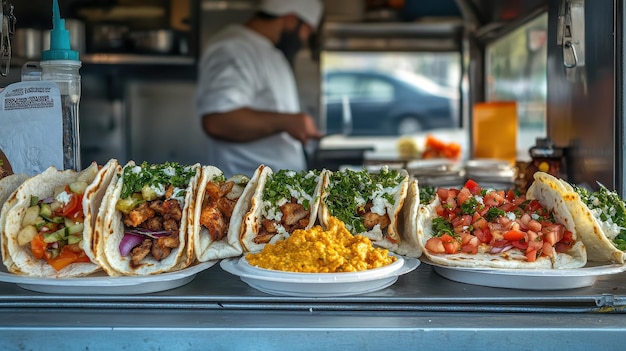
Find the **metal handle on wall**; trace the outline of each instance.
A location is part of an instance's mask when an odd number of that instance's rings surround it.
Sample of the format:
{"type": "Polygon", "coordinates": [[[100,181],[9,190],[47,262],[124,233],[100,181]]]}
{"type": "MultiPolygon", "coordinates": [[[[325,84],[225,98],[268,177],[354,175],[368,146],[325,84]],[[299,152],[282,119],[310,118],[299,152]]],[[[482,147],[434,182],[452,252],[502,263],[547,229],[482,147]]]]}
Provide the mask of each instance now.
{"type": "Polygon", "coordinates": [[[2,0],[0,7],[0,75],[7,76],[10,68],[11,52],[11,38],[15,31],[15,26],[16,18],[13,12],[14,6],[6,0],[2,0]]]}
{"type": "Polygon", "coordinates": [[[563,48],[564,55],[563,64],[566,68],[572,68],[576,67],[578,63],[578,59],[575,45],[570,41],[568,41],[564,43],[563,48]],[[569,58],[569,57],[571,57],[571,62],[569,58]]]}
{"type": "Polygon", "coordinates": [[[559,10],[557,29],[557,45],[562,48],[563,56],[563,65],[566,71],[566,76],[569,81],[578,81],[580,77],[584,75],[585,57],[585,35],[584,0],[561,0],[559,10]]]}

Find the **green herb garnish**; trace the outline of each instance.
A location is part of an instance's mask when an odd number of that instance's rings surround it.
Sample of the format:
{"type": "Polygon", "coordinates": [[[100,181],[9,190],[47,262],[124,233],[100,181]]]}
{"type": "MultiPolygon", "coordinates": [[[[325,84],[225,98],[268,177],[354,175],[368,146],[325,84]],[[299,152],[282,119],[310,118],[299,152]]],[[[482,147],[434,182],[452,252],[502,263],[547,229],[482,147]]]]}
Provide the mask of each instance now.
{"type": "Polygon", "coordinates": [[[420,186],[419,188],[419,192],[420,204],[426,205],[429,204],[434,200],[436,192],[436,187],[430,186],[420,186]]]}
{"type": "Polygon", "coordinates": [[[320,171],[316,170],[310,171],[295,171],[283,169],[269,176],[263,191],[263,200],[269,202],[273,207],[277,207],[279,202],[286,199],[289,203],[292,197],[296,197],[303,206],[308,210],[311,201],[306,197],[312,197],[319,182],[320,171]]]}
{"type": "Polygon", "coordinates": [[[462,203],[460,207],[463,214],[473,215],[481,206],[481,205],[476,198],[472,196],[467,200],[463,203],[462,203]]]}
{"type": "Polygon", "coordinates": [[[390,170],[383,168],[377,173],[370,173],[365,169],[358,171],[354,171],[349,169],[331,174],[328,189],[328,195],[325,202],[331,214],[344,222],[350,228],[353,233],[361,233],[368,230],[363,223],[363,219],[358,213],[363,211],[365,205],[376,196],[381,196],[391,204],[394,203],[393,195],[388,189],[394,188],[404,180],[405,176],[396,170],[390,170]]]}
{"type": "MultiPolygon", "coordinates": [[[[192,177],[196,175],[196,171],[193,167],[180,165],[174,162],[167,162],[163,164],[153,164],[149,165],[146,161],[139,166],[129,166],[125,167],[122,175],[123,179],[121,194],[122,199],[129,197],[132,193],[140,192],[145,185],[154,187],[171,185],[177,188],[186,189],[192,177]]],[[[184,195],[184,190],[178,192],[175,196],[179,197],[184,195]]]]}
{"type": "Polygon", "coordinates": [[[445,234],[451,235],[452,236],[456,236],[456,234],[453,229],[452,223],[441,217],[437,217],[433,219],[432,224],[433,235],[437,237],[439,237],[445,234]]]}
{"type": "Polygon", "coordinates": [[[501,217],[506,215],[506,212],[496,207],[490,207],[485,216],[485,219],[489,222],[493,222],[496,218],[501,217]]]}

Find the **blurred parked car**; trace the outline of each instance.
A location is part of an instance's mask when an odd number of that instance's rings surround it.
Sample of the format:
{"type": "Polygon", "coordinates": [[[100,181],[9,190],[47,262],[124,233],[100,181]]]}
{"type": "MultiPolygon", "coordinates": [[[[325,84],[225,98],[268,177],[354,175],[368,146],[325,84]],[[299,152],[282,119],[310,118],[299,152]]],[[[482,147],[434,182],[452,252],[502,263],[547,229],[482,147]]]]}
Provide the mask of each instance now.
{"type": "Polygon", "coordinates": [[[340,70],[342,71],[328,71],[324,76],[323,90],[326,115],[326,134],[341,133],[349,135],[400,135],[438,128],[449,128],[458,127],[458,93],[454,89],[442,86],[424,77],[409,72],[395,73],[372,71],[340,70]]]}

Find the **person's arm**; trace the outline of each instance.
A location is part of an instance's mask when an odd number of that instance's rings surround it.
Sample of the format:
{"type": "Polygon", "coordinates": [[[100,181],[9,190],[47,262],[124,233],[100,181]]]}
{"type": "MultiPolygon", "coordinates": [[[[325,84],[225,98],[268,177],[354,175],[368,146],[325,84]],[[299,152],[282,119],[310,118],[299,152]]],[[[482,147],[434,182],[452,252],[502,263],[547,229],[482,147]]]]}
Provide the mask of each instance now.
{"type": "Polygon", "coordinates": [[[255,140],[281,132],[286,132],[294,138],[304,144],[310,139],[320,139],[323,135],[317,128],[312,118],[308,115],[304,113],[283,113],[260,111],[254,110],[247,108],[241,108],[229,112],[206,114],[203,117],[203,128],[206,133],[215,138],[235,142],[246,142],[255,140]]]}

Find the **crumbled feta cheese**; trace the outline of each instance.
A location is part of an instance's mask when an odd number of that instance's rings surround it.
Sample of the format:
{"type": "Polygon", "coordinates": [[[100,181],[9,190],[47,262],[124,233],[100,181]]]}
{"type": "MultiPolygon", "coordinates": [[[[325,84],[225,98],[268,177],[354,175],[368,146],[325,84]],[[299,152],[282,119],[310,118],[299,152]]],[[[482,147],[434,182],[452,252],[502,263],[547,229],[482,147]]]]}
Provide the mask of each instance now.
{"type": "Polygon", "coordinates": [[[64,205],[68,204],[71,199],[71,195],[69,194],[65,191],[64,191],[60,193],[55,197],[55,200],[63,204],[64,205]]]}

